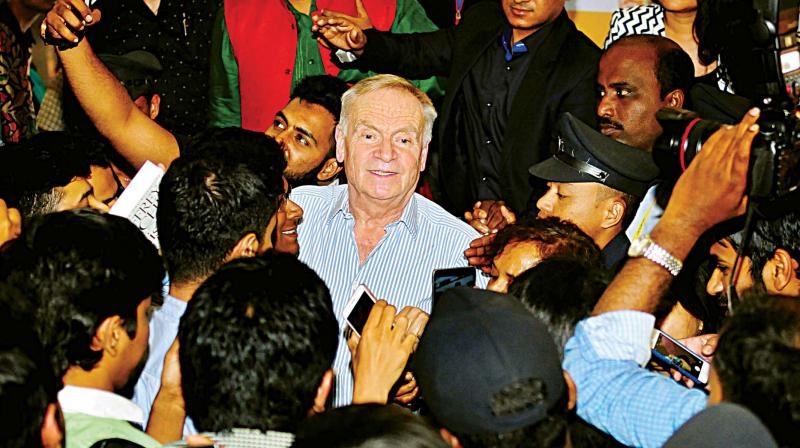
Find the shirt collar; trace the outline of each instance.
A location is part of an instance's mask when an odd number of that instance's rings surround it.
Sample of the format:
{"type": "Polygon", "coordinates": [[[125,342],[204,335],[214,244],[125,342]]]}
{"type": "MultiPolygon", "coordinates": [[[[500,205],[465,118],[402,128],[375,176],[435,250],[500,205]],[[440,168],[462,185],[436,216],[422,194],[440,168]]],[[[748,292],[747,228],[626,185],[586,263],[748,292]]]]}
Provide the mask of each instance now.
{"type": "Polygon", "coordinates": [[[524,39],[513,44],[513,46],[511,45],[512,39],[512,27],[507,27],[501,35],[501,43],[503,47],[505,55],[505,61],[508,62],[512,60],[515,55],[523,54],[528,52],[528,48],[524,41],[524,39]]]}
{"type": "MultiPolygon", "coordinates": [[[[417,196],[416,194],[412,194],[412,196],[405,208],[399,220],[391,224],[387,227],[400,223],[404,224],[407,229],[412,236],[416,236],[417,231],[419,226],[417,196]]],[[[349,202],[348,187],[343,189],[332,203],[327,217],[326,224],[329,225],[339,212],[344,214],[345,219],[352,219],[349,209],[349,202]]]]}
{"type": "Polygon", "coordinates": [[[144,413],[134,402],[114,393],[92,388],[81,387],[66,385],[58,394],[58,401],[64,413],[79,413],[101,418],[108,418],[130,422],[144,426],[144,413]]]}

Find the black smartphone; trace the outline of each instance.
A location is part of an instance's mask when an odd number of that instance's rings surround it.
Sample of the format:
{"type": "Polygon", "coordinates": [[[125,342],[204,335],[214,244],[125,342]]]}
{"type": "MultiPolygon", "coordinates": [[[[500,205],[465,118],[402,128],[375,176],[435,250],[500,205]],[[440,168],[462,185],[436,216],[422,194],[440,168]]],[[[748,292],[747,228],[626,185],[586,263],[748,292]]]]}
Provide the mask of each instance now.
{"type": "Polygon", "coordinates": [[[446,290],[459,286],[465,286],[474,287],[476,283],[476,271],[474,267],[459,267],[457,268],[438,269],[433,271],[432,304],[434,307],[438,300],[446,290]]]}

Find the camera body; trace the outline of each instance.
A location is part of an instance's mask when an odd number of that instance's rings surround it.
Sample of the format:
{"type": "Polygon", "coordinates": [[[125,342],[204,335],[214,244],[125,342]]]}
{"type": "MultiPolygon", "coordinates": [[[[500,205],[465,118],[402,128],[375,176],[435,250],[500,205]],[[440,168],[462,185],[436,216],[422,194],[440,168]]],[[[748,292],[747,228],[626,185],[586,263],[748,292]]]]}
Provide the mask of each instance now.
{"type": "MultiPolygon", "coordinates": [[[[798,0],[753,0],[753,21],[737,42],[747,41],[751,47],[738,50],[742,56],[736,61],[746,61],[747,68],[738,67],[736,72],[745,74],[742,78],[753,83],[744,89],[753,93],[752,104],[762,109],[759,120],[760,132],[752,144],[747,196],[765,210],[778,210],[797,205],[800,199],[800,124],[795,105],[795,94],[800,91],[800,51],[797,40],[798,12],[798,0]]],[[[702,119],[693,112],[671,109],[663,109],[656,115],[664,131],[654,146],[653,157],[660,168],[662,179],[676,179],[689,165],[708,137],[722,125],[717,122],[702,119]]]]}

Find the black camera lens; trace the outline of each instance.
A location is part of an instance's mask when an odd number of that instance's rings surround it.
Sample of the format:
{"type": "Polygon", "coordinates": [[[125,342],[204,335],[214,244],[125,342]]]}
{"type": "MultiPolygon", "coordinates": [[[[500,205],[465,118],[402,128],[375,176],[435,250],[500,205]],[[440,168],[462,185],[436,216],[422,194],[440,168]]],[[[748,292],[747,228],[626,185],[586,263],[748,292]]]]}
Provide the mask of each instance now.
{"type": "Polygon", "coordinates": [[[663,130],[662,134],[657,140],[653,149],[653,157],[660,170],[662,179],[677,179],[688,167],[694,158],[700,151],[704,142],[722,125],[715,121],[702,119],[694,112],[670,108],[664,108],[657,112],[657,119],[663,130]]]}

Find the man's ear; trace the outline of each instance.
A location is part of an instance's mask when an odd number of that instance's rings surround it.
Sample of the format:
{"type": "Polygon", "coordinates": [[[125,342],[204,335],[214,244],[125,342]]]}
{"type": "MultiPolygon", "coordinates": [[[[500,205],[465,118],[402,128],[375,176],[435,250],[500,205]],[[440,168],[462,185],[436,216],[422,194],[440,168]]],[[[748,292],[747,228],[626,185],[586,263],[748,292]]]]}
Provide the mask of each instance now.
{"type": "Polygon", "coordinates": [[[445,428],[440,428],[440,435],[445,441],[449,445],[453,448],[463,448],[456,436],[451,433],[450,431],[445,428]]]}
{"type": "Polygon", "coordinates": [[[426,167],[428,151],[430,142],[428,142],[423,145],[420,157],[420,172],[424,171],[426,167]]]}
{"type": "Polygon", "coordinates": [[[798,261],[793,259],[785,249],[779,248],[775,252],[765,268],[765,273],[769,278],[764,279],[767,284],[771,283],[775,291],[781,294],[793,296],[797,294],[796,289],[800,288],[798,284],[797,271],[799,266],[798,261]]]}
{"type": "Polygon", "coordinates": [[[50,403],[46,408],[44,420],[40,435],[43,448],[59,448],[62,446],[63,436],[63,431],[58,419],[58,404],[54,403],[50,403]]]}
{"type": "Polygon", "coordinates": [[[249,232],[238,241],[226,259],[228,261],[239,258],[252,257],[258,253],[259,243],[255,233],[249,232]]]}
{"type": "Polygon", "coordinates": [[[124,330],[121,325],[121,318],[115,315],[105,318],[98,327],[94,336],[90,347],[92,351],[105,351],[114,356],[116,355],[119,341],[121,336],[120,332],[124,330]]]}
{"type": "Polygon", "coordinates": [[[335,129],[336,153],[336,160],[340,163],[344,163],[345,151],[345,134],[340,124],[338,124],[335,129]]]}
{"type": "Polygon", "coordinates": [[[667,107],[678,108],[682,108],[684,104],[685,100],[685,94],[681,89],[677,89],[668,93],[664,98],[663,104],[667,107]]]}
{"type": "Polygon", "coordinates": [[[159,94],[156,93],[151,96],[150,101],[149,113],[149,117],[153,120],[159,115],[160,111],[160,103],[161,99],[159,94]]]}
{"type": "Polygon", "coordinates": [[[322,168],[317,174],[317,180],[322,183],[327,182],[331,180],[341,172],[342,168],[335,157],[331,157],[326,160],[323,164],[322,168]]]}
{"type": "Polygon", "coordinates": [[[323,376],[317,391],[313,404],[312,409],[309,410],[309,415],[318,414],[324,412],[325,410],[328,397],[333,386],[334,374],[333,369],[328,369],[323,376]]]}
{"type": "Polygon", "coordinates": [[[625,215],[626,207],[625,202],[619,197],[606,198],[604,217],[600,225],[605,229],[611,228],[617,225],[621,225],[625,215]]]}

